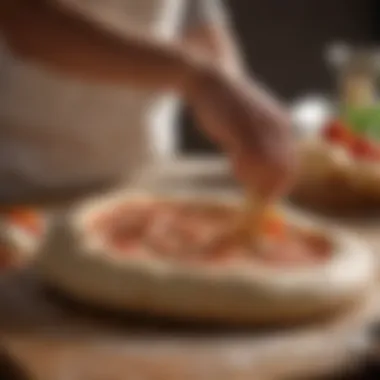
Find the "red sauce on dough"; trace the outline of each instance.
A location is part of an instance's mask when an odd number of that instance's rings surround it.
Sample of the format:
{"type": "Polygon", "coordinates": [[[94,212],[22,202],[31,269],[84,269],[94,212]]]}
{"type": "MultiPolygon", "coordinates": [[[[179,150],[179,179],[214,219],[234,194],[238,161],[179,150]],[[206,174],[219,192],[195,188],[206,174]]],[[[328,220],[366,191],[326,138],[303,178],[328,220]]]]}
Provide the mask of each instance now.
{"type": "Polygon", "coordinates": [[[331,251],[330,243],[323,237],[297,229],[286,224],[280,216],[270,215],[264,224],[260,245],[255,249],[243,243],[236,234],[232,233],[233,227],[238,219],[239,215],[238,211],[227,207],[208,206],[193,204],[157,203],[153,204],[136,203],[123,205],[98,217],[91,223],[90,228],[105,239],[105,244],[112,246],[120,257],[150,256],[154,255],[167,259],[183,261],[191,263],[224,263],[248,258],[254,262],[259,261],[273,265],[293,266],[318,264],[324,261],[329,255],[331,251]]]}

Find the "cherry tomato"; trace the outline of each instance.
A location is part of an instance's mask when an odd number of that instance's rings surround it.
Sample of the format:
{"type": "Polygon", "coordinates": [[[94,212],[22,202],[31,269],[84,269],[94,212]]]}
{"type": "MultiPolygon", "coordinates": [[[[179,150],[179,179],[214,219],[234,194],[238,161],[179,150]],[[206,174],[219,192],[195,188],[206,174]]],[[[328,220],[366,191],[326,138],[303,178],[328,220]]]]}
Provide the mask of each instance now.
{"type": "Polygon", "coordinates": [[[374,146],[373,149],[372,155],[372,159],[377,161],[378,159],[380,162],[380,147],[378,146],[374,146]]]}
{"type": "Polygon", "coordinates": [[[380,158],[380,148],[370,141],[362,137],[356,137],[352,144],[350,148],[351,153],[355,156],[354,157],[373,160],[379,160],[380,158]]]}
{"type": "Polygon", "coordinates": [[[350,144],[353,138],[352,134],[345,124],[342,121],[338,120],[331,120],[325,127],[323,131],[323,137],[327,140],[331,142],[342,144],[350,144]]]}
{"type": "Polygon", "coordinates": [[[352,153],[355,157],[367,157],[370,153],[372,149],[368,141],[363,138],[359,137],[357,137],[352,144],[350,149],[352,153]]]}

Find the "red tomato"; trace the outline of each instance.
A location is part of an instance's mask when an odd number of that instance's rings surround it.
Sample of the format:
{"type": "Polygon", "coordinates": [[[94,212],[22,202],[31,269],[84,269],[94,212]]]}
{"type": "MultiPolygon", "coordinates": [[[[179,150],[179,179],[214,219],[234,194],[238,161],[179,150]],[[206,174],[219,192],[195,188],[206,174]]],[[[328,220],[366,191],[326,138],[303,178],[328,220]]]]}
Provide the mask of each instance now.
{"type": "Polygon", "coordinates": [[[380,162],[380,147],[378,146],[373,146],[372,158],[375,160],[379,160],[380,162]]]}
{"type": "Polygon", "coordinates": [[[331,120],[325,127],[323,131],[323,134],[324,138],[331,142],[342,144],[350,144],[352,140],[352,135],[350,131],[345,125],[342,121],[336,120],[331,120]]]}
{"type": "Polygon", "coordinates": [[[351,146],[350,149],[353,155],[358,158],[376,160],[380,159],[380,148],[378,147],[370,141],[362,137],[356,137],[351,146]]]}

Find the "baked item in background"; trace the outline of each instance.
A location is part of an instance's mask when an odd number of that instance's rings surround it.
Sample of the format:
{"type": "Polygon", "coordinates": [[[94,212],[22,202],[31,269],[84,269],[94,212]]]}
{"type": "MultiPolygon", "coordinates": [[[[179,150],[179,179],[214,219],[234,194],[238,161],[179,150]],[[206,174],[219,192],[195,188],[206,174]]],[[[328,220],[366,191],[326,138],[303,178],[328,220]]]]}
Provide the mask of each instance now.
{"type": "Polygon", "coordinates": [[[380,210],[380,145],[375,138],[371,138],[367,135],[354,131],[343,122],[339,120],[332,120],[325,128],[319,137],[300,141],[300,166],[297,182],[290,195],[291,199],[303,206],[330,214],[359,216],[365,215],[378,214],[380,210]]]}

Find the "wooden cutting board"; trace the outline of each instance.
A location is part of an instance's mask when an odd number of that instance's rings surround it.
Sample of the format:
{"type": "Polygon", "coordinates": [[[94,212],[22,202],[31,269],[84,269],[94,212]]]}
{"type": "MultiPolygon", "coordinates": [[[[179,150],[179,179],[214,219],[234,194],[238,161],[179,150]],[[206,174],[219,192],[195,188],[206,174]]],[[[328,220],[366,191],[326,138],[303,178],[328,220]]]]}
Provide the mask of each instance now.
{"type": "Polygon", "coordinates": [[[98,379],[143,379],[154,380],[187,379],[191,380],[282,379],[303,375],[309,380],[313,374],[326,373],[347,367],[355,357],[366,354],[366,330],[379,314],[373,299],[345,315],[332,320],[289,330],[246,330],[234,331],[208,326],[199,327],[171,323],[166,321],[128,315],[116,316],[96,313],[92,310],[80,307],[46,290],[29,271],[5,275],[0,280],[0,330],[3,346],[38,379],[64,378],[70,374],[71,379],[85,380],[98,379]]]}
{"type": "MultiPolygon", "coordinates": [[[[74,304],[46,290],[33,275],[32,270],[1,276],[0,281],[0,330],[3,346],[10,353],[37,379],[69,378],[75,380],[117,380],[121,379],[172,380],[253,380],[292,379],[301,375],[309,380],[316,374],[329,373],[346,368],[367,352],[368,328],[375,322],[380,321],[380,304],[376,295],[367,299],[359,306],[346,314],[329,321],[321,321],[315,325],[283,330],[261,330],[257,329],[234,331],[208,326],[198,327],[138,316],[125,315],[117,317],[98,313],[74,304]]],[[[224,163],[214,161],[212,166],[204,167],[205,163],[198,160],[174,165],[145,177],[140,184],[157,186],[160,181],[166,185],[175,183],[188,189],[194,186],[220,191],[235,186],[228,179],[228,172],[224,163]]],[[[354,226],[359,234],[380,247],[380,239],[376,235],[376,228],[360,230],[354,226]]]]}

